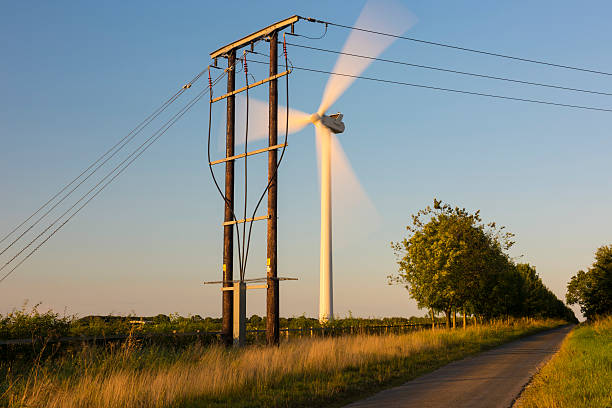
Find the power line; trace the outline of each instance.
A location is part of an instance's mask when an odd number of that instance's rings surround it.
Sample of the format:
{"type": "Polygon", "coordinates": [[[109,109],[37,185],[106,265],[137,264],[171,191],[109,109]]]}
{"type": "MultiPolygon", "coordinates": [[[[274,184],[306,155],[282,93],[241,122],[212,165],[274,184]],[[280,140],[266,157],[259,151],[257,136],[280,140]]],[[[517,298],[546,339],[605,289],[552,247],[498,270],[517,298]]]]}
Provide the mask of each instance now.
{"type": "Polygon", "coordinates": [[[328,25],[326,23],[324,32],[319,36],[316,37],[303,35],[304,34],[290,33],[284,33],[292,36],[301,37],[313,40],[319,40],[324,38],[327,34],[328,29],[328,25]]]}
{"type": "Polygon", "coordinates": [[[76,177],[66,185],[20,224],[13,229],[0,240],[0,243],[3,242],[16,231],[20,228],[37,214],[50,203],[79,179],[87,172],[97,164],[97,163],[114,150],[131,135],[135,132],[160,109],[173,101],[182,90],[179,90],[170,98],[165,102],[155,111],[139,124],[131,131],[108,150],[91,164],[76,177]]]}
{"type": "Polygon", "coordinates": [[[537,60],[514,56],[498,53],[464,47],[451,44],[430,41],[404,36],[351,26],[310,18],[300,17],[301,18],[308,21],[317,23],[326,24],[342,28],[349,29],[380,35],[416,42],[424,44],[448,48],[468,52],[475,53],[520,61],[554,67],[603,75],[612,76],[612,73],[603,71],[567,65],[558,64],[542,60],[537,60]]]}
{"type": "MultiPolygon", "coordinates": [[[[249,221],[249,230],[247,236],[243,226],[243,237],[241,245],[239,229],[236,227],[236,233],[238,244],[238,250],[239,266],[241,279],[243,279],[247,264],[252,232],[253,220],[249,221]]],[[[287,108],[286,113],[286,121],[285,138],[282,150],[273,174],[270,178],[255,207],[252,214],[251,219],[255,218],[255,216],[266,194],[277,177],[278,169],[284,157],[288,140],[289,112],[287,108]]],[[[212,102],[210,102],[209,109],[208,140],[208,159],[211,176],[218,192],[226,204],[230,202],[220,188],[212,167],[210,151],[211,142],[212,102]]],[[[287,56],[286,47],[283,47],[283,54],[278,57],[285,59],[285,69],[289,71],[290,61],[287,56]]],[[[246,91],[247,103],[245,146],[248,140],[248,105],[249,97],[247,87],[246,91]]],[[[289,106],[289,76],[285,74],[286,86],[286,106],[289,106]]],[[[263,64],[270,64],[267,62],[263,62],[246,59],[246,56],[243,61],[243,70],[246,70],[246,62],[251,61],[263,64]]],[[[269,57],[268,54],[252,51],[245,52],[269,57]]],[[[234,221],[238,220],[237,219],[233,210],[230,205],[230,210],[234,221]]],[[[245,209],[246,211],[246,197],[245,199],[245,209]]],[[[248,86],[248,75],[246,81],[248,86]]],[[[246,196],[246,185],[245,187],[245,198],[246,196]]],[[[247,219],[245,211],[244,218],[247,219]]],[[[246,171],[245,173],[245,181],[246,179],[246,171]]],[[[245,221],[245,227],[247,222],[245,221]]],[[[283,44],[283,42],[278,43],[283,44]]]]}
{"type": "Polygon", "coordinates": [[[395,64],[445,72],[482,78],[504,81],[528,85],[544,87],[570,91],[609,96],[612,96],[612,93],[589,90],[584,89],[567,87],[558,85],[547,84],[496,76],[474,73],[449,69],[394,60],[368,56],[340,51],[326,49],[299,44],[287,43],[287,45],[306,49],[354,57],[395,64]]]}
{"type": "MultiPolygon", "coordinates": [[[[65,220],[31,251],[0,279],[0,283],[6,279],[69,221],[87,205],[101,192],[122,173],[155,142],[208,92],[208,88],[205,88],[167,121],[151,136],[136,149],[85,194],[74,204],[54,221],[42,232],[12,258],[1,267],[0,271],[11,263],[62,218],[78,205],[84,199],[114,173],[116,173],[65,220]]],[[[226,71],[220,75],[215,79],[214,85],[222,78],[226,71]]]]}
{"type": "Polygon", "coordinates": [[[79,187],[120,151],[146,127],[170,106],[179,97],[197,81],[206,70],[203,70],[174,94],[152,113],[141,122],[125,136],[104,153],[77,176],[27,218],[13,229],[5,236],[0,241],[0,243],[4,241],[34,217],[83,176],[90,170],[99,163],[100,164],[32,224],[0,252],[1,256],[31,230],[54,209],[65,200],[79,187]]]}
{"type": "MultiPolygon", "coordinates": [[[[245,50],[243,55],[244,63],[245,82],[246,90],[245,88],[246,100],[245,134],[244,149],[244,210],[243,217],[245,221],[243,224],[243,230],[242,234],[243,238],[242,249],[242,255],[240,261],[240,279],[243,280],[246,272],[246,259],[247,261],[245,243],[247,219],[248,187],[248,136],[248,132],[249,128],[248,124],[249,120],[249,87],[248,68],[246,54],[247,56],[247,51],[245,50]]],[[[238,234],[238,226],[236,227],[237,232],[238,234]]]]}
{"type": "MultiPolygon", "coordinates": [[[[588,106],[559,103],[555,102],[506,96],[493,94],[447,88],[425,85],[385,79],[370,77],[347,74],[303,67],[294,66],[291,68],[311,72],[348,77],[384,83],[428,89],[454,93],[473,95],[501,99],[540,104],[595,111],[612,112],[612,109],[601,108],[588,106]]],[[[266,64],[265,62],[253,60],[249,60],[249,61],[262,64],[266,64]]]]}
{"type": "MultiPolygon", "coordinates": [[[[0,269],[1,271],[20,255],[62,218],[99,186],[118,169],[118,172],[100,188],[73,213],[63,222],[47,237],[37,246],[31,251],[16,265],[0,279],[0,283],[10,276],[16,269],[45,243],[71,219],[117,177],[160,137],[164,134],[167,130],[177,119],[162,131],[161,134],[159,130],[155,133],[141,145],[136,150],[109,173],[97,184],[84,195],[72,206],[61,215],[41,233],[25,247],[20,251],[4,265],[0,269]],[[136,156],[120,169],[119,168],[137,152],[140,148],[142,150],[136,156]],[[145,146],[150,140],[151,142],[145,146]]],[[[160,130],[169,123],[167,122],[160,130]]]]}
{"type": "MultiPolygon", "coordinates": [[[[289,112],[289,75],[285,75],[286,85],[285,89],[286,93],[286,125],[284,143],[278,163],[277,161],[273,175],[270,179],[265,189],[262,193],[256,205],[251,218],[255,218],[258,209],[261,204],[264,197],[270,188],[272,183],[276,181],[279,167],[283,160],[288,142],[289,112]]],[[[283,46],[283,51],[285,66],[285,70],[288,71],[290,62],[287,54],[286,43],[283,46]]],[[[248,258],[249,249],[250,245],[253,221],[250,222],[246,252],[246,258],[248,258]]],[[[325,32],[323,36],[327,33],[327,26],[325,32]]],[[[285,40],[285,36],[283,33],[283,40],[285,40]]]]}
{"type": "MultiPolygon", "coordinates": [[[[42,220],[48,215],[59,205],[63,202],[102,167],[118,153],[132,140],[152,121],[161,113],[184,92],[184,88],[174,95],[170,103],[166,104],[161,110],[146,123],[135,132],[131,132],[119,142],[120,146],[85,177],[52,206],[41,216],[18,236],[7,246],[0,252],[1,256],[31,230],[42,220]]],[[[32,215],[27,219],[29,220],[36,214],[50,203],[60,194],[81,177],[105,156],[109,153],[107,152],[65,187],[50,200],[32,215]]],[[[116,144],[113,149],[118,146],[116,144]]],[[[24,221],[20,226],[24,224],[24,221]]]]}

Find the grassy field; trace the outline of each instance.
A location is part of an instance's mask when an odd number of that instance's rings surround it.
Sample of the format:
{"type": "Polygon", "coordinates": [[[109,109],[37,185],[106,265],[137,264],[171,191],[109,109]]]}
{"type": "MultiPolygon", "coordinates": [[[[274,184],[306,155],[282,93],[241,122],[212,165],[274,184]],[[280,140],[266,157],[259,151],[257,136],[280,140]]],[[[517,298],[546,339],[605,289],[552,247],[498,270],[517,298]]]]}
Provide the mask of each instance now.
{"type": "Polygon", "coordinates": [[[2,363],[3,380],[0,386],[0,403],[9,407],[199,407],[219,406],[248,407],[252,406],[295,407],[336,406],[415,377],[452,361],[519,337],[562,324],[552,320],[527,322],[522,320],[504,324],[471,326],[466,329],[448,329],[424,330],[407,334],[375,335],[360,335],[292,340],[272,348],[252,346],[239,350],[225,349],[220,346],[195,346],[180,350],[140,346],[130,341],[115,347],[93,347],[25,365],[2,363]]]}
{"type": "Polygon", "coordinates": [[[525,408],[564,407],[570,408],[587,407],[612,407],[612,316],[595,322],[577,327],[565,340],[559,353],[536,375],[519,400],[516,406],[525,408]]]}

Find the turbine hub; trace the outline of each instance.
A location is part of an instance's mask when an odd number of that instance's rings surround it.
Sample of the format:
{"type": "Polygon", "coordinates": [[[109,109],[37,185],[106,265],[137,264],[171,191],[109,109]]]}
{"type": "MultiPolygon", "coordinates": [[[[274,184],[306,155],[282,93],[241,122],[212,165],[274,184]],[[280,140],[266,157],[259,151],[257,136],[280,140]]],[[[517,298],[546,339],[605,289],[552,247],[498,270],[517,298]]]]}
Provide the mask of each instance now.
{"type": "Polygon", "coordinates": [[[333,114],[328,116],[324,114],[322,116],[316,113],[311,116],[311,120],[314,124],[320,120],[323,125],[328,128],[331,132],[336,133],[343,133],[345,129],[345,125],[342,121],[343,115],[340,113],[333,114]]]}

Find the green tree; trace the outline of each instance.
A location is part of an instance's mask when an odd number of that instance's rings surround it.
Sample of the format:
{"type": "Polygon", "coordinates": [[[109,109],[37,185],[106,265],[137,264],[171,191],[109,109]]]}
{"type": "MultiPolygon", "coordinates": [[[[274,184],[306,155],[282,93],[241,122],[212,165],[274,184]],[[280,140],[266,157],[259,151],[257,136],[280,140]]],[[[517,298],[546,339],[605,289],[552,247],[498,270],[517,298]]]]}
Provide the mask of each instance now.
{"type": "Polygon", "coordinates": [[[482,281],[481,275],[486,274],[490,266],[487,261],[493,248],[509,248],[513,243],[509,240],[513,235],[496,228],[495,224],[483,225],[478,211],[472,214],[465,210],[445,204],[435,198],[433,207],[429,206],[412,216],[412,224],[408,226],[409,236],[401,241],[391,244],[398,258],[399,274],[388,276],[389,284],[396,283],[404,284],[412,297],[416,300],[419,307],[444,311],[448,326],[450,326],[452,309],[463,308],[472,301],[474,291],[478,289],[482,281]]]}
{"type": "Polygon", "coordinates": [[[589,319],[601,315],[612,314],[612,245],[600,247],[595,254],[595,261],[592,266],[586,272],[581,270],[574,276],[571,279],[567,286],[567,292],[566,297],[568,304],[580,304],[581,312],[589,319]]]}
{"type": "MultiPolygon", "coordinates": [[[[514,264],[507,252],[514,243],[512,234],[493,223],[483,224],[478,211],[472,214],[464,209],[455,208],[434,199],[434,205],[421,210],[412,217],[412,223],[407,228],[409,235],[400,242],[392,243],[398,262],[398,274],[388,276],[390,284],[403,283],[420,308],[428,308],[434,321],[435,311],[444,311],[448,327],[455,310],[462,309],[480,318],[488,319],[514,316],[553,317],[576,321],[574,313],[544,285],[533,267],[528,264],[514,264]]],[[[597,276],[610,276],[601,271],[612,269],[612,261],[598,261],[597,276]]],[[[602,254],[598,259],[608,259],[602,254]]]]}
{"type": "Polygon", "coordinates": [[[536,268],[528,264],[519,264],[515,267],[522,278],[524,299],[522,312],[524,316],[536,316],[538,312],[542,309],[542,289],[543,285],[539,276],[537,275],[536,268]]]}

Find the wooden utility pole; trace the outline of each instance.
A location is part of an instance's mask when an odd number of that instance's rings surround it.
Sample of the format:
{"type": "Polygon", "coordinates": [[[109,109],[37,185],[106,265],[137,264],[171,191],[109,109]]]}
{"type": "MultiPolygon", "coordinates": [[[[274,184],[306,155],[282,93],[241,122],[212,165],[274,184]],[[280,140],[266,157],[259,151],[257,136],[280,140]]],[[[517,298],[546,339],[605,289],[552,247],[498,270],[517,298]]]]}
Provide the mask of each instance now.
{"type": "Polygon", "coordinates": [[[209,161],[210,166],[225,163],[226,168],[225,181],[225,197],[223,273],[223,281],[203,282],[207,284],[223,284],[223,311],[222,336],[225,344],[230,345],[236,341],[240,345],[244,336],[244,323],[237,324],[237,330],[233,330],[235,316],[240,317],[239,322],[243,322],[246,314],[246,297],[243,293],[248,289],[267,289],[267,342],[274,345],[279,343],[279,281],[297,279],[277,276],[277,149],[285,148],[286,144],[278,144],[278,102],[277,79],[290,74],[291,69],[278,74],[278,32],[293,26],[301,17],[294,15],[264,28],[220,48],[210,54],[215,66],[218,58],[228,58],[228,81],[226,94],[210,99],[211,104],[227,99],[226,155],[224,159],[209,161]],[[269,147],[235,155],[235,95],[269,82],[269,147]],[[249,156],[268,152],[268,215],[239,220],[233,219],[234,195],[234,161],[249,156]],[[267,219],[267,272],[264,278],[234,280],[233,273],[233,225],[267,219]],[[252,51],[256,42],[270,40],[270,77],[245,86],[235,90],[235,73],[236,51],[250,46],[252,51]],[[265,278],[266,284],[247,286],[246,282],[260,282],[265,278]]]}
{"type": "MultiPolygon", "coordinates": [[[[224,216],[223,274],[223,287],[229,287],[233,286],[233,224],[224,224],[233,220],[234,180],[234,160],[229,160],[225,162],[225,196],[226,198],[224,216]]],[[[222,300],[222,335],[224,343],[229,346],[233,343],[233,293],[230,291],[223,291],[222,300]]],[[[235,97],[232,95],[227,97],[226,146],[226,157],[232,157],[234,154],[235,142],[235,97]]],[[[235,50],[231,50],[228,54],[227,93],[235,91],[235,65],[236,55],[235,50]]]]}
{"type": "MultiPolygon", "coordinates": [[[[277,170],[277,149],[271,149],[268,153],[268,181],[269,185],[268,196],[267,246],[267,317],[266,336],[268,345],[279,345],[279,284],[277,272],[277,183],[278,179],[277,170]]],[[[278,141],[278,100],[277,79],[269,81],[269,147],[276,146],[278,141]]],[[[273,31],[270,35],[270,50],[269,77],[275,77],[278,72],[278,31],[273,31]]]]}

